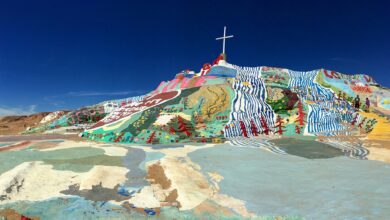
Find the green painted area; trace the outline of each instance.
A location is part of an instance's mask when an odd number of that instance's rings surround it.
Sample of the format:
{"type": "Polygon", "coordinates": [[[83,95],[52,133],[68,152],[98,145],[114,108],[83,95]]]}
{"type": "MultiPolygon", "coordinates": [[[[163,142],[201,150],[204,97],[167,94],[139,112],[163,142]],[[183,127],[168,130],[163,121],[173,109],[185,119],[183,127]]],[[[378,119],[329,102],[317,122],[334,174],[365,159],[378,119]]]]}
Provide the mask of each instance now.
{"type": "Polygon", "coordinates": [[[282,96],[284,97],[275,101],[271,100],[267,100],[267,103],[271,106],[275,113],[280,114],[287,114],[288,110],[284,107],[286,107],[286,103],[288,102],[288,98],[286,96],[282,96]]]}
{"type": "Polygon", "coordinates": [[[276,220],[274,219],[283,220],[303,220],[304,218],[297,216],[274,216],[270,215],[262,216],[244,217],[234,213],[233,212],[227,215],[221,210],[217,204],[211,201],[207,201],[210,205],[214,205],[215,209],[211,208],[210,210],[205,210],[200,213],[193,210],[180,211],[176,208],[170,207],[163,207],[160,214],[159,218],[164,219],[177,219],[196,220],[200,219],[205,220],[213,220],[217,219],[222,220],[276,220]]]}
{"type": "Polygon", "coordinates": [[[80,158],[64,159],[42,159],[45,163],[53,165],[53,169],[62,170],[70,170],[76,172],[86,172],[91,169],[92,169],[94,165],[115,166],[123,166],[122,157],[116,156],[99,155],[96,155],[92,156],[84,157],[80,158]]]}
{"type": "Polygon", "coordinates": [[[225,79],[217,81],[213,80],[213,82],[225,82],[225,84],[216,84],[215,87],[211,87],[205,91],[204,95],[201,94],[195,104],[189,105],[188,101],[190,97],[199,91],[199,87],[182,90],[179,96],[160,105],[139,112],[126,119],[120,127],[109,125],[92,131],[84,132],[84,136],[92,140],[107,142],[132,143],[141,144],[145,143],[162,144],[183,143],[190,142],[211,141],[212,138],[224,138],[223,132],[221,132],[228,121],[228,116],[230,112],[230,107],[231,99],[234,98],[234,92],[227,83],[225,79]],[[160,115],[174,115],[174,118],[165,125],[156,125],[155,123],[160,115]],[[223,108],[219,106],[221,101],[225,104],[223,108]],[[226,96],[220,97],[222,95],[226,96]]]}
{"type": "Polygon", "coordinates": [[[16,166],[24,162],[37,161],[44,161],[45,163],[53,165],[53,169],[64,170],[69,170],[77,172],[84,172],[89,170],[95,165],[102,165],[123,166],[123,164],[120,157],[115,157],[104,155],[104,150],[95,148],[87,147],[77,147],[79,148],[59,149],[61,150],[43,151],[35,150],[34,148],[26,149],[18,151],[9,151],[0,153],[0,174],[10,170],[16,166]]]}
{"type": "Polygon", "coordinates": [[[287,136],[288,137],[293,136],[297,136],[295,129],[296,126],[295,123],[290,123],[286,125],[285,126],[283,136],[287,136]]]}
{"type": "Polygon", "coordinates": [[[43,132],[47,130],[55,129],[57,128],[77,125],[82,124],[90,124],[95,123],[103,118],[108,114],[104,110],[104,106],[100,104],[96,105],[93,105],[69,112],[66,114],[50,122],[36,126],[27,131],[23,132],[25,134],[29,134],[43,132]]]}

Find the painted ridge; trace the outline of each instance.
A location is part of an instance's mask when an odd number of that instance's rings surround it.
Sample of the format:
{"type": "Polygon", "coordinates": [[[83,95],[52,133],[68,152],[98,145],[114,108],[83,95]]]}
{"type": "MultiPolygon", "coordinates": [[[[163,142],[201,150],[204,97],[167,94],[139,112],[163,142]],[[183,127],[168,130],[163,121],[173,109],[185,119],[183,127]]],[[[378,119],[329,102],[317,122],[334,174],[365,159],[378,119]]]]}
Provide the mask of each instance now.
{"type": "Polygon", "coordinates": [[[173,99],[180,95],[181,91],[182,90],[176,90],[174,91],[170,91],[165,93],[161,93],[147,97],[139,102],[137,103],[131,103],[111,112],[110,114],[103,119],[92,126],[89,130],[94,130],[104,126],[107,126],[120,121],[128,119],[134,114],[140,112],[168,101],[173,99]]]}

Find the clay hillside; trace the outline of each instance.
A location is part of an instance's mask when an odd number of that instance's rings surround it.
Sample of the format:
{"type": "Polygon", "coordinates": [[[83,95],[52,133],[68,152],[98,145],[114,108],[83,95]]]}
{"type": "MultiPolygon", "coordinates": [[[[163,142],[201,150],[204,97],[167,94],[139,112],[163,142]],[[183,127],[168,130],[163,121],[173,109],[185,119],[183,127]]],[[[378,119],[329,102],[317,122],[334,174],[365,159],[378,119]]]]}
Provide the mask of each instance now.
{"type": "Polygon", "coordinates": [[[56,119],[61,115],[66,113],[68,111],[57,111],[55,112],[43,112],[30,115],[16,116],[8,116],[0,117],[0,135],[2,135],[19,134],[29,130],[33,127],[36,127],[46,123],[48,123],[56,119]]]}

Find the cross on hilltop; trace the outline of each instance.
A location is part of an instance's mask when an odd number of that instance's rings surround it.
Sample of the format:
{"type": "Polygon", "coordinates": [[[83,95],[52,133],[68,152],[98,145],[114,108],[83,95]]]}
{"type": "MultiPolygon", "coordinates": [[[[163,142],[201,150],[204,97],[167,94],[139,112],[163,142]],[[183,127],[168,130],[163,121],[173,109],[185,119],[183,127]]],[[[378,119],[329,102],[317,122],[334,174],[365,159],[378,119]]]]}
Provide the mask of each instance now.
{"type": "Polygon", "coordinates": [[[224,26],[224,35],[221,37],[216,38],[216,40],[223,40],[222,54],[221,55],[223,56],[224,60],[226,60],[225,47],[225,43],[226,39],[232,38],[234,37],[233,35],[227,36],[226,35],[226,26],[224,26]]]}

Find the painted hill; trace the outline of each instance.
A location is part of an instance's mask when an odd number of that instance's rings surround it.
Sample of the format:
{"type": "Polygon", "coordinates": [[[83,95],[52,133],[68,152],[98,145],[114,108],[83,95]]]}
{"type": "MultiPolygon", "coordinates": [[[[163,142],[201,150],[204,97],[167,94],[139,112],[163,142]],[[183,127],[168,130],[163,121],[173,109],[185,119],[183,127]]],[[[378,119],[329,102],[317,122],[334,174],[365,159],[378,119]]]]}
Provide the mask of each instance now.
{"type": "Polygon", "coordinates": [[[69,126],[81,126],[86,129],[82,135],[87,138],[97,141],[142,144],[165,144],[189,142],[221,142],[227,140],[236,145],[255,145],[282,154],[281,150],[265,141],[260,142],[248,137],[257,137],[263,139],[272,139],[282,137],[315,137],[332,142],[338,147],[346,148],[342,141],[335,141],[329,137],[338,137],[350,142],[348,150],[354,155],[364,156],[369,153],[360,144],[347,138],[352,137],[367,137],[378,123],[378,117],[389,117],[390,105],[390,91],[382,87],[366,74],[348,75],[333,71],[322,69],[304,72],[272,67],[241,67],[227,63],[220,57],[213,65],[205,64],[199,73],[187,70],[177,74],[175,78],[169,81],[160,83],[156,89],[145,95],[126,99],[108,101],[67,113],[58,119],[32,130],[33,132],[69,126]]]}

